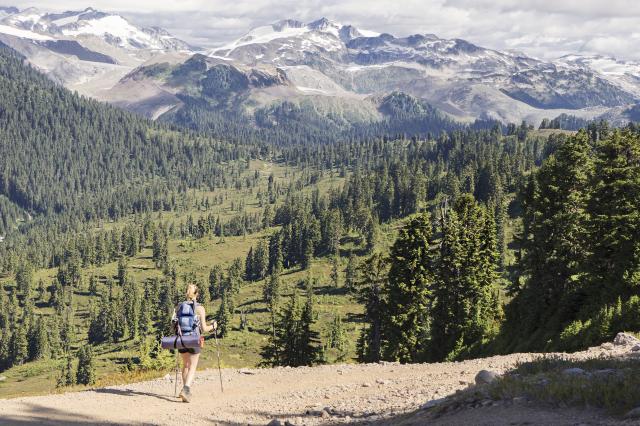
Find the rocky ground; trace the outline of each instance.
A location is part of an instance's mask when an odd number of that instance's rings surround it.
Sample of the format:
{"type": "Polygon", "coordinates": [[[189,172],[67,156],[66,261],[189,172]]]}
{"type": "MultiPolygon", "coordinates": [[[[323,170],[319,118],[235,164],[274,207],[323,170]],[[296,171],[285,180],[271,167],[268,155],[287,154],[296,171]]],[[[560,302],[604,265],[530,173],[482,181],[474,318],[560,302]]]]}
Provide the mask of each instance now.
{"type": "MultiPolygon", "coordinates": [[[[344,424],[356,423],[380,425],[403,424],[468,425],[519,425],[530,424],[567,425],[640,424],[640,419],[614,419],[597,410],[543,407],[522,397],[509,400],[474,399],[458,401],[452,406],[449,396],[459,390],[470,388],[478,380],[491,380],[493,373],[502,374],[519,362],[533,359],[537,354],[514,354],[503,356],[449,363],[402,365],[391,363],[360,365],[336,365],[304,368],[222,370],[224,392],[221,393],[218,370],[208,370],[200,373],[193,387],[194,396],[192,404],[184,404],[174,397],[174,383],[171,375],[152,381],[65,394],[23,398],[0,401],[0,424],[93,424],[196,425],[203,424],[242,425],[291,424],[295,425],[344,424]],[[489,370],[491,374],[477,375],[480,370],[489,370]],[[449,405],[450,410],[441,410],[443,404],[449,405]]],[[[634,356],[640,352],[634,341],[615,344],[611,343],[571,355],[575,360],[603,356],[634,356]]]]}

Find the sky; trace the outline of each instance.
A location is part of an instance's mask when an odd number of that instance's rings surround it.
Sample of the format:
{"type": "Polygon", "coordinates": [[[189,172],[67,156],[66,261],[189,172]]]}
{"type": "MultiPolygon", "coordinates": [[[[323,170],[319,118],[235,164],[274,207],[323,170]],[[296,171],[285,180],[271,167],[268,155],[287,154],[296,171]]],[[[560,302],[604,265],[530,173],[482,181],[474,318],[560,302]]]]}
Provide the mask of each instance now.
{"type": "MultiPolygon", "coordinates": [[[[100,10],[120,13],[137,24],[163,27],[176,36],[200,47],[213,47],[235,39],[255,27],[290,18],[307,22],[324,17],[365,29],[401,36],[419,33],[430,33],[445,38],[461,38],[481,46],[495,49],[520,51],[539,58],[550,59],[571,53],[609,55],[619,59],[640,60],[640,1],[634,0],[324,0],[186,0],[177,1],[157,0],[15,0],[13,5],[23,9],[30,6],[58,11],[82,9],[90,6],[100,10]]],[[[1,2],[8,6],[11,0],[1,2]]]]}

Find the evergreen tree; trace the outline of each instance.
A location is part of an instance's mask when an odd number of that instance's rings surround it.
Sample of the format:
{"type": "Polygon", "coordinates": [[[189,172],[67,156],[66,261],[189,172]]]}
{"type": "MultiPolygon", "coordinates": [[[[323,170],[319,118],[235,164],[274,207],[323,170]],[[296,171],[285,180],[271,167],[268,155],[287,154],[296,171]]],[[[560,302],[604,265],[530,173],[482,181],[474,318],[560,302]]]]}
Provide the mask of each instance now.
{"type": "Polygon", "coordinates": [[[385,304],[383,288],[387,279],[388,263],[387,259],[380,254],[374,254],[360,266],[361,281],[357,282],[356,299],[365,306],[365,320],[367,324],[361,331],[357,350],[359,362],[379,362],[382,358],[383,343],[385,339],[383,332],[384,306],[385,304]]]}
{"type": "Polygon", "coordinates": [[[73,369],[72,358],[68,352],[63,363],[63,367],[59,376],[57,380],[56,387],[63,387],[70,386],[75,384],[75,378],[73,373],[73,369]]]}
{"type": "Polygon", "coordinates": [[[331,259],[331,265],[332,267],[330,276],[332,284],[334,288],[338,288],[340,285],[339,267],[338,262],[338,257],[334,255],[331,259]]]}
{"type": "Polygon", "coordinates": [[[29,338],[29,360],[35,360],[44,359],[50,356],[49,338],[48,331],[48,322],[40,315],[39,315],[34,327],[32,327],[29,338]]]}
{"type": "Polygon", "coordinates": [[[433,291],[434,301],[432,313],[431,341],[429,351],[430,357],[435,360],[454,359],[463,351],[480,342],[495,330],[495,323],[499,310],[494,293],[496,286],[498,257],[495,247],[495,223],[492,216],[469,195],[458,197],[453,210],[442,209],[440,220],[442,236],[436,278],[433,291]]]}
{"type": "Polygon", "coordinates": [[[431,293],[434,281],[434,260],[430,249],[431,239],[431,224],[428,214],[420,214],[412,219],[401,231],[391,250],[390,257],[390,267],[387,284],[382,288],[386,296],[382,334],[387,336],[383,353],[386,359],[403,362],[416,362],[423,356],[429,330],[429,310],[431,293]]]}
{"type": "Polygon", "coordinates": [[[93,348],[89,344],[84,346],[81,346],[77,353],[78,362],[78,366],[76,374],[76,383],[86,385],[91,385],[95,383],[96,375],[93,354],[93,348]]]}
{"type": "Polygon", "coordinates": [[[629,130],[612,132],[611,136],[599,142],[596,146],[595,172],[592,181],[593,192],[588,204],[590,236],[593,248],[585,269],[591,273],[589,293],[593,304],[598,307],[605,303],[612,304],[619,296],[624,300],[637,293],[637,287],[640,283],[640,207],[640,136],[629,130]]]}
{"type": "Polygon", "coordinates": [[[215,300],[219,298],[222,292],[223,286],[223,274],[222,269],[219,265],[215,265],[210,271],[209,276],[209,285],[208,289],[212,300],[215,300]]]}
{"type": "Polygon", "coordinates": [[[220,337],[225,337],[231,329],[231,319],[232,321],[231,313],[229,310],[228,303],[227,299],[228,295],[227,291],[223,291],[221,298],[221,303],[218,311],[216,316],[216,320],[218,325],[218,332],[220,337]]]}
{"type": "Polygon", "coordinates": [[[358,276],[357,278],[358,269],[356,257],[353,253],[350,253],[345,271],[345,288],[348,292],[352,293],[356,290],[357,282],[358,276]]]}
{"type": "Polygon", "coordinates": [[[14,331],[12,335],[12,340],[10,345],[11,349],[10,351],[11,355],[11,365],[20,365],[27,361],[29,356],[29,351],[27,335],[27,330],[24,323],[25,319],[24,317],[22,321],[22,326],[18,326],[14,331]]]}

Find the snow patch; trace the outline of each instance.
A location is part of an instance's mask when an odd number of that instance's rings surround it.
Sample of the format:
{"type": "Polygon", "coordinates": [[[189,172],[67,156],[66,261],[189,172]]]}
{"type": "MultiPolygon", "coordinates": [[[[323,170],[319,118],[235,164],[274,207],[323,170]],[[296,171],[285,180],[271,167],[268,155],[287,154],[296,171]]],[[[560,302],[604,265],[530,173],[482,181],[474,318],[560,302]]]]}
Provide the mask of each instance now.
{"type": "Polygon", "coordinates": [[[17,37],[22,38],[41,41],[53,40],[53,38],[30,31],[11,27],[6,25],[0,25],[0,33],[1,33],[17,37]]]}

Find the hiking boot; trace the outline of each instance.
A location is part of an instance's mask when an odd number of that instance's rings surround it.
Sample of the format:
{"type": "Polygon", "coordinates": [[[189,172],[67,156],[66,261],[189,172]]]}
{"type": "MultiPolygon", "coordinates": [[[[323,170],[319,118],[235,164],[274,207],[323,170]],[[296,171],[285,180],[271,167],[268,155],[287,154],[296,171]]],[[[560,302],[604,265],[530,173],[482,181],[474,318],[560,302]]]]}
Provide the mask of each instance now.
{"type": "Polygon", "coordinates": [[[183,402],[188,403],[190,402],[192,394],[191,396],[191,392],[190,389],[188,386],[184,386],[180,394],[180,398],[181,398],[183,402]]]}

